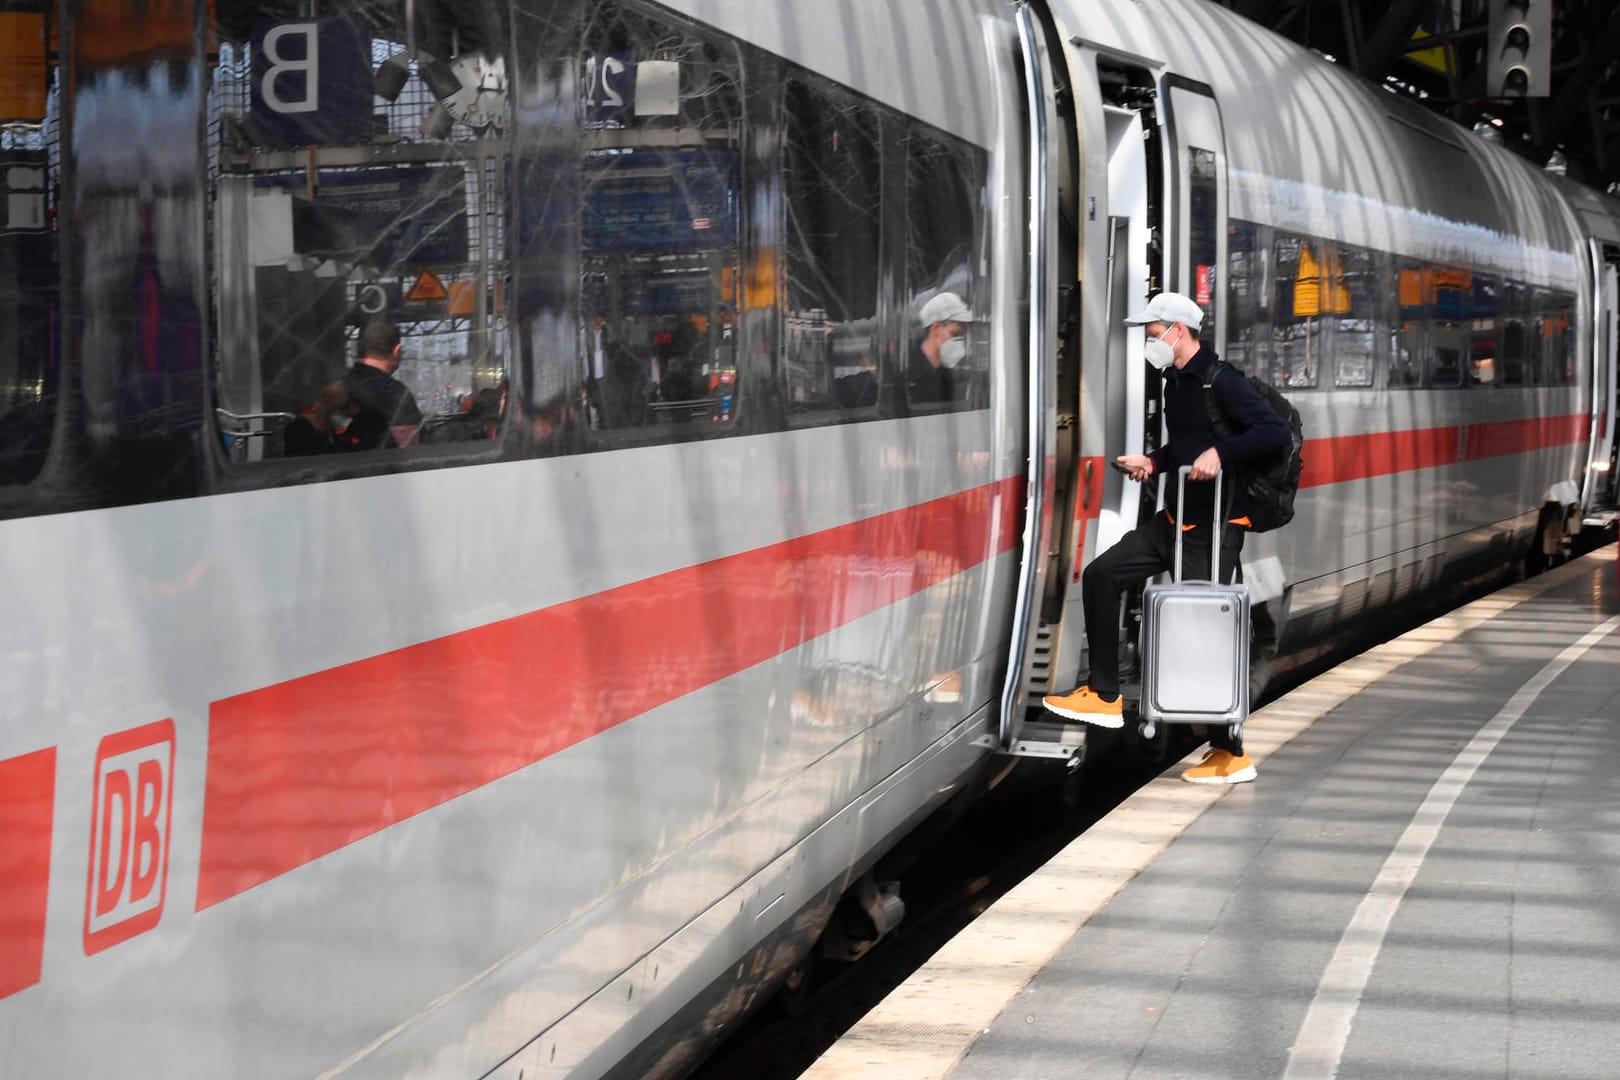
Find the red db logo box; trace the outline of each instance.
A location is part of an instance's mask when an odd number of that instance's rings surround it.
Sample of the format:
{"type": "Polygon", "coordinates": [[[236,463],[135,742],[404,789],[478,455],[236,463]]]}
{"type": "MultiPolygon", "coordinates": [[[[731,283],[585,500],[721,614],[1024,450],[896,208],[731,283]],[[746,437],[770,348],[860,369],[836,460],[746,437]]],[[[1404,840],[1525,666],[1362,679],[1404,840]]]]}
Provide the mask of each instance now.
{"type": "Polygon", "coordinates": [[[88,881],[83,944],[86,955],[96,953],[157,926],[165,902],[173,789],[175,738],[173,720],[167,719],[102,738],[95,763],[88,881]]]}

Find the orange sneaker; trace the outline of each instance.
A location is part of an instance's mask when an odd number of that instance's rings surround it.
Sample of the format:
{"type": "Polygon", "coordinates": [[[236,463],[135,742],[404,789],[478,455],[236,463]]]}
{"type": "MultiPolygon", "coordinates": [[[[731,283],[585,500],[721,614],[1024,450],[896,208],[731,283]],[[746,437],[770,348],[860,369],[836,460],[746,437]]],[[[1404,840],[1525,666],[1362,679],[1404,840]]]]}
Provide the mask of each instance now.
{"type": "Polygon", "coordinates": [[[1182,772],[1182,779],[1187,782],[1205,784],[1236,784],[1254,781],[1258,775],[1250,757],[1246,754],[1236,756],[1225,750],[1211,748],[1201,763],[1182,772]]]}
{"type": "Polygon", "coordinates": [[[1082,686],[1065,695],[1050,695],[1043,698],[1043,707],[1057,715],[1107,728],[1115,729],[1123,727],[1123,703],[1120,697],[1111,702],[1105,701],[1086,686],[1082,686]]]}

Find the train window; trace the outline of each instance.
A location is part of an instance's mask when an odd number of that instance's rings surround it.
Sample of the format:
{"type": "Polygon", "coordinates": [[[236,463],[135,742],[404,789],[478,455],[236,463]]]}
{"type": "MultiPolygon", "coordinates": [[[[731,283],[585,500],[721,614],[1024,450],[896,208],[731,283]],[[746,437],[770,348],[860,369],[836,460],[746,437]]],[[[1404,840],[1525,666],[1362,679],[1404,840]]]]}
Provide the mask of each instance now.
{"type": "Polygon", "coordinates": [[[1502,287],[1499,326],[1500,331],[1496,361],[1496,383],[1505,386],[1520,386],[1529,381],[1526,319],[1530,304],[1530,292],[1522,283],[1506,282],[1502,287]]]}
{"type": "Polygon", "coordinates": [[[1397,265],[1395,290],[1396,318],[1392,334],[1389,376],[1389,385],[1393,388],[1416,388],[1423,384],[1423,359],[1427,351],[1426,331],[1429,315],[1429,272],[1424,266],[1406,263],[1397,265]]]}
{"type": "MultiPolygon", "coordinates": [[[[1309,388],[1319,385],[1320,369],[1324,356],[1324,267],[1321,243],[1278,231],[1273,242],[1273,265],[1275,269],[1275,299],[1272,322],[1273,358],[1272,383],[1284,389],[1309,388]]],[[[1332,304],[1331,291],[1326,299],[1332,304]]]]}
{"type": "Polygon", "coordinates": [[[880,121],[875,110],[827,84],[807,77],[788,82],[785,97],[784,189],[786,197],[787,295],[780,378],[786,408],[793,423],[816,423],[873,410],[878,402],[882,364],[880,323],[883,244],[882,145],[880,121]]]}
{"type": "Polygon", "coordinates": [[[693,29],[626,4],[601,4],[589,9],[580,60],[580,123],[583,139],[579,257],[579,364],[589,424],[599,445],[677,441],[733,431],[739,403],[737,334],[740,262],[743,107],[741,62],[736,47],[707,40],[693,29]]]}
{"type": "Polygon", "coordinates": [[[494,1],[340,2],[321,5],[319,17],[292,16],[286,7],[245,4],[222,9],[208,113],[213,197],[213,251],[217,336],[214,372],[217,428],[232,461],[243,463],[342,451],[410,449],[426,443],[488,443],[499,434],[506,403],[508,257],[504,181],[510,151],[504,7],[494,1]]]}
{"type": "Polygon", "coordinates": [[[1470,346],[1469,310],[1472,292],[1472,274],[1468,269],[1451,267],[1435,267],[1428,271],[1428,294],[1431,318],[1429,322],[1426,384],[1432,388],[1451,389],[1467,385],[1468,376],[1466,370],[1470,346]]]}
{"type": "Polygon", "coordinates": [[[906,135],[906,296],[905,383],[908,403],[925,408],[942,404],[981,406],[986,403],[988,388],[986,331],[974,269],[974,246],[980,220],[978,194],[984,182],[982,155],[913,126],[906,135]]]}
{"type": "Polygon", "coordinates": [[[60,319],[54,204],[59,185],[59,158],[56,140],[45,138],[47,109],[54,113],[56,94],[45,95],[43,88],[12,108],[27,104],[29,124],[9,129],[0,143],[0,180],[5,183],[6,201],[0,216],[0,346],[0,486],[26,484],[35,478],[43,467],[55,420],[60,368],[53,329],[60,319]]]}
{"type": "Polygon", "coordinates": [[[1573,304],[1569,295],[1543,290],[1536,290],[1533,302],[1536,314],[1532,322],[1533,331],[1539,342],[1536,382],[1541,385],[1564,385],[1573,381],[1573,304]]]}
{"type": "Polygon", "coordinates": [[[1500,312],[1500,288],[1495,277],[1475,273],[1467,298],[1468,308],[1467,317],[1469,349],[1469,385],[1490,385],[1497,381],[1498,316],[1500,312]]]}
{"type": "Polygon", "coordinates": [[[1217,269],[1219,217],[1216,156],[1213,150],[1199,148],[1188,148],[1189,189],[1188,194],[1190,227],[1189,234],[1189,252],[1192,292],[1197,302],[1205,308],[1206,317],[1200,331],[1200,339],[1212,344],[1221,340],[1220,331],[1224,314],[1214,300],[1216,295],[1214,277],[1217,269]]]}
{"type": "Polygon", "coordinates": [[[1368,387],[1372,385],[1376,365],[1377,333],[1377,316],[1382,300],[1378,287],[1380,280],[1377,257],[1370,250],[1343,245],[1332,248],[1337,260],[1328,274],[1331,305],[1336,318],[1333,328],[1334,384],[1338,387],[1368,387]]]}
{"type": "Polygon", "coordinates": [[[1269,228],[1235,220],[1229,225],[1228,272],[1226,276],[1226,295],[1227,339],[1224,359],[1247,371],[1264,371],[1268,354],[1269,332],[1267,321],[1266,255],[1270,252],[1269,228]]]}

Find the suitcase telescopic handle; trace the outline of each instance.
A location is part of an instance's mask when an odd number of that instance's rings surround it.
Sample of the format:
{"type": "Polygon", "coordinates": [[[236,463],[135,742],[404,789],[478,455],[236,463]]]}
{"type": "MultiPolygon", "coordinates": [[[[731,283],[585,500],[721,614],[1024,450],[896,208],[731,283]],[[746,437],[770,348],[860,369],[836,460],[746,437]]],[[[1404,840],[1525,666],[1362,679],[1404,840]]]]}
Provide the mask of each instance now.
{"type": "MultiPolygon", "coordinates": [[[[1183,529],[1182,524],[1185,520],[1185,487],[1192,468],[1188,464],[1178,468],[1177,510],[1175,523],[1174,568],[1174,581],[1182,581],[1183,529]]],[[[1224,528],[1222,509],[1222,470],[1218,470],[1214,477],[1215,484],[1213,507],[1213,518],[1214,534],[1210,552],[1210,569],[1208,581],[1219,582],[1218,564],[1224,528]]]]}

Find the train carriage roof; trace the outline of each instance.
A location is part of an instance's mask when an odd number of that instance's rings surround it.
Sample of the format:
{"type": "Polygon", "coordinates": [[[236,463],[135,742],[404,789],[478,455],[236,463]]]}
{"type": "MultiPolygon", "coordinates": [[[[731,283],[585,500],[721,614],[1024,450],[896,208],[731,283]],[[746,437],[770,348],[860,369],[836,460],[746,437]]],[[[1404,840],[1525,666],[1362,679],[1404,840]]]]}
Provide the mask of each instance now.
{"type": "Polygon", "coordinates": [[[753,0],[665,0],[665,5],[776,54],[973,143],[989,148],[994,134],[993,93],[987,66],[984,21],[1011,22],[1011,8],[999,0],[774,0],[768,4],[753,0]]]}
{"type": "Polygon", "coordinates": [[[1165,69],[1211,85],[1220,101],[1232,179],[1230,210],[1234,216],[1417,257],[1492,266],[1546,285],[1570,285],[1576,278],[1575,221],[1550,178],[1523,160],[1253,23],[1202,0],[1061,0],[1068,28],[1085,44],[1165,64],[1165,69]]]}

